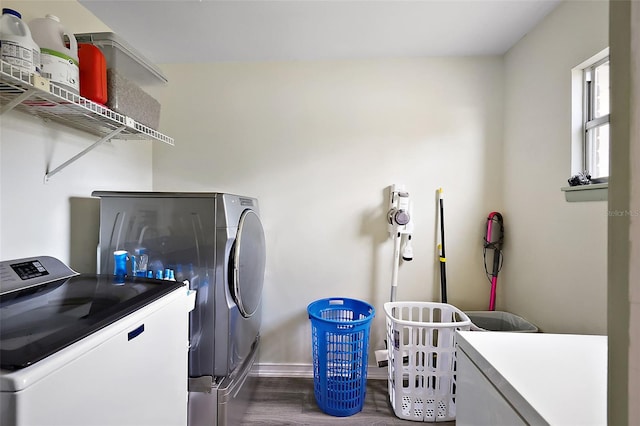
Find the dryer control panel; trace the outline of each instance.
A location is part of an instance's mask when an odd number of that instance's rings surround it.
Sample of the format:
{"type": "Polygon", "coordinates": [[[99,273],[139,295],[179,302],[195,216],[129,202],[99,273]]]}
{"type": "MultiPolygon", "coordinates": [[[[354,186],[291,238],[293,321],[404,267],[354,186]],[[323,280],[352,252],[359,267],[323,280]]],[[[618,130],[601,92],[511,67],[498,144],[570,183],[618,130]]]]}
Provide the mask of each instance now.
{"type": "Polygon", "coordinates": [[[80,274],[70,268],[61,261],[51,256],[38,256],[40,257],[26,258],[3,261],[0,262],[0,294],[4,295],[12,292],[49,283],[57,280],[69,278],[80,274]]]}

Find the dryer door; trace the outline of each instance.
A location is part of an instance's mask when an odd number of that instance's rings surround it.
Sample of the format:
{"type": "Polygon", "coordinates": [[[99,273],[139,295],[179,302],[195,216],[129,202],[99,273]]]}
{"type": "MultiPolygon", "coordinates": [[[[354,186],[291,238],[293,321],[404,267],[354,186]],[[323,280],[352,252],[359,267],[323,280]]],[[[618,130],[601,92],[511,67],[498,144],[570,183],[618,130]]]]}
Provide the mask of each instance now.
{"type": "Polygon", "coordinates": [[[232,295],[242,315],[246,318],[251,317],[256,311],[260,305],[264,279],[266,255],[266,247],[263,227],[257,214],[251,210],[245,210],[242,214],[239,222],[237,235],[232,254],[232,295]]]}

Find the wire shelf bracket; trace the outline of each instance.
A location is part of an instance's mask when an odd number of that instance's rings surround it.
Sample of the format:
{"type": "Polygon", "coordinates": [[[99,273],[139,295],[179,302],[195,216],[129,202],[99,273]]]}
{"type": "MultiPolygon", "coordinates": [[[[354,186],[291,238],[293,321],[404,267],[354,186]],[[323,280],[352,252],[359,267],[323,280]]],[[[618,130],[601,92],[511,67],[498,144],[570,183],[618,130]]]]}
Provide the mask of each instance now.
{"type": "Polygon", "coordinates": [[[61,171],[65,168],[91,151],[98,146],[105,142],[110,140],[124,130],[127,126],[123,126],[116,129],[107,135],[95,142],[91,145],[82,151],[60,165],[54,169],[46,173],[44,179],[45,184],[56,174],[61,171]]]}

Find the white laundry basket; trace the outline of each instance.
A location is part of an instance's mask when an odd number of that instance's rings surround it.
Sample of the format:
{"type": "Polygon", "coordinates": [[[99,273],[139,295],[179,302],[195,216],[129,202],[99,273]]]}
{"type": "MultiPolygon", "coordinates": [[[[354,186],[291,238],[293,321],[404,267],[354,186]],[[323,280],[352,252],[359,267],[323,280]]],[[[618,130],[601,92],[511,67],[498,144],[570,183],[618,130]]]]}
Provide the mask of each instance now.
{"type": "Polygon", "coordinates": [[[455,419],[456,363],[456,353],[455,330],[471,330],[471,321],[466,314],[453,305],[431,302],[389,302],[384,304],[386,318],[388,350],[388,385],[389,397],[396,416],[402,419],[427,422],[450,421],[455,419]]]}

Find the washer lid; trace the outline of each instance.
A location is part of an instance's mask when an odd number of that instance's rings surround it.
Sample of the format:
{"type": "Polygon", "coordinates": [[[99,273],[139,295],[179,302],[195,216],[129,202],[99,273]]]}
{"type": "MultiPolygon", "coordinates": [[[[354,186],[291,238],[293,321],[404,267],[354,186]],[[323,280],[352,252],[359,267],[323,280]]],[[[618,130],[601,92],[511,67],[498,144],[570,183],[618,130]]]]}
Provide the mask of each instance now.
{"type": "Polygon", "coordinates": [[[233,267],[231,291],[234,299],[244,317],[250,317],[255,313],[260,305],[264,280],[266,257],[266,247],[263,227],[257,214],[252,210],[247,209],[243,212],[240,218],[236,240],[234,244],[232,256],[233,267]]]}
{"type": "Polygon", "coordinates": [[[0,370],[17,370],[33,364],[111,324],[182,286],[182,283],[138,278],[126,280],[124,284],[115,284],[113,276],[78,275],[74,277],[59,280],[36,287],[32,287],[0,296],[0,370]]]}

